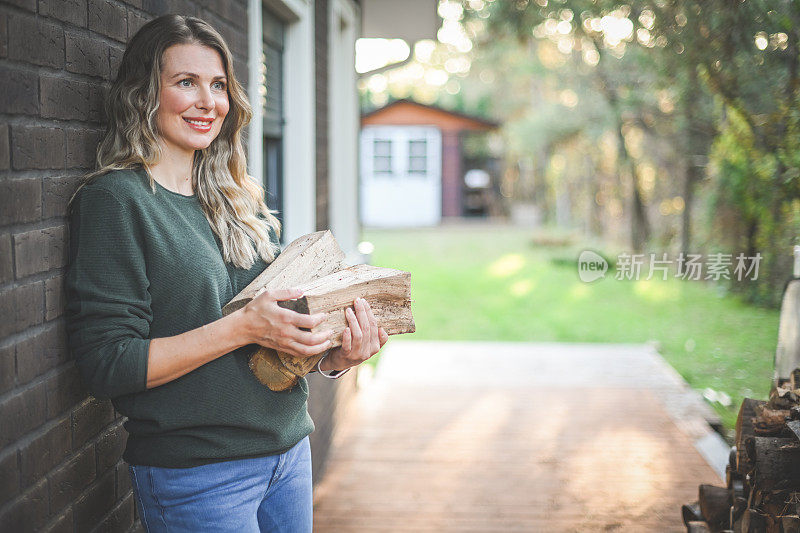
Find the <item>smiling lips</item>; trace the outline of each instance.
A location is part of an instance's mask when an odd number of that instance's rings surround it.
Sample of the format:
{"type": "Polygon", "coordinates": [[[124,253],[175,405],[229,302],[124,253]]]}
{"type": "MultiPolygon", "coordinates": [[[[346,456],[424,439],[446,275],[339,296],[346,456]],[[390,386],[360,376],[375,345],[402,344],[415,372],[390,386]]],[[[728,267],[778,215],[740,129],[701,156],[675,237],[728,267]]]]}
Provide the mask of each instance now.
{"type": "Polygon", "coordinates": [[[183,120],[193,129],[197,131],[202,133],[206,133],[210,131],[214,118],[191,118],[183,117],[183,120]]]}

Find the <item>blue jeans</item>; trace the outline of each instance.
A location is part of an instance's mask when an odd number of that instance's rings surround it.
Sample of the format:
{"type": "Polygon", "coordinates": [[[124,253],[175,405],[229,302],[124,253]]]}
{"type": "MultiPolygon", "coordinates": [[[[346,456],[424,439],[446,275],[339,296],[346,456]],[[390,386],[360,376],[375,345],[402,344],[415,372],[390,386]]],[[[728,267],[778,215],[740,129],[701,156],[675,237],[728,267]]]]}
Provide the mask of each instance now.
{"type": "Polygon", "coordinates": [[[309,438],[306,437],[284,454],[257,458],[228,461],[188,468],[169,468],[129,465],[129,471],[140,517],[143,525],[148,532],[218,532],[255,533],[259,532],[308,533],[312,531],[313,516],[311,462],[309,438]]]}

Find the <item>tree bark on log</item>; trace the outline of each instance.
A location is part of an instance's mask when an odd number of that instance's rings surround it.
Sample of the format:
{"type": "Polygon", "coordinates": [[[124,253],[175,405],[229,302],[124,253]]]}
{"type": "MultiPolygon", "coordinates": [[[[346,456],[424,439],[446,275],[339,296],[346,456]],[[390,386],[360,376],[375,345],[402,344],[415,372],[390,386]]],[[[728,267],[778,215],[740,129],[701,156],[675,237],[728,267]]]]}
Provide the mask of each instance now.
{"type": "Polygon", "coordinates": [[[740,475],[744,476],[752,469],[752,465],[749,460],[745,448],[745,441],[754,436],[753,421],[756,406],[765,404],[766,402],[749,398],[745,398],[742,403],[738,414],[735,429],[735,444],[737,457],[736,470],[740,475]]]}
{"type": "Polygon", "coordinates": [[[791,490],[800,489],[800,446],[795,438],[759,437],[752,437],[746,441],[747,454],[754,467],[749,482],[760,491],[769,490],[791,490]]]}

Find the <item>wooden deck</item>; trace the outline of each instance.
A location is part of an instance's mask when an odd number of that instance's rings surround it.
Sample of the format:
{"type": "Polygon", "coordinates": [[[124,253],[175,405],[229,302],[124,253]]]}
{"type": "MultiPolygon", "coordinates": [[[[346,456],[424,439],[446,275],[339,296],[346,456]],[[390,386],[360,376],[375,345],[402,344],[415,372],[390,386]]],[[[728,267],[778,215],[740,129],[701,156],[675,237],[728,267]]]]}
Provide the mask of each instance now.
{"type": "MultiPolygon", "coordinates": [[[[655,375],[653,356],[645,347],[593,348],[589,345],[456,345],[403,342],[390,345],[377,375],[361,390],[334,445],[328,469],[315,494],[315,532],[396,531],[527,531],[683,531],[679,506],[696,498],[698,483],[723,483],[693,445],[697,424],[675,423],[669,413],[675,410],[676,395],[665,390],[675,375],[655,375]]],[[[683,407],[686,419],[697,416],[683,407]]]]}

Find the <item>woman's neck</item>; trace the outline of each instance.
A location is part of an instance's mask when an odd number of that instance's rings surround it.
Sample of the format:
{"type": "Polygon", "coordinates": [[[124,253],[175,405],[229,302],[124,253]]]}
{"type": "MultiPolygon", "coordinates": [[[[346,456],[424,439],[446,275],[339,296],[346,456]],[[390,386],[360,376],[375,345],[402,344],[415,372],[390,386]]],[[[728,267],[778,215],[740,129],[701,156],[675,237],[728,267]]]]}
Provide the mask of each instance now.
{"type": "Polygon", "coordinates": [[[158,162],[148,167],[151,175],[162,186],[174,192],[188,196],[194,194],[191,176],[194,156],[194,152],[187,152],[174,150],[170,150],[166,147],[162,147],[162,157],[158,162]]]}

